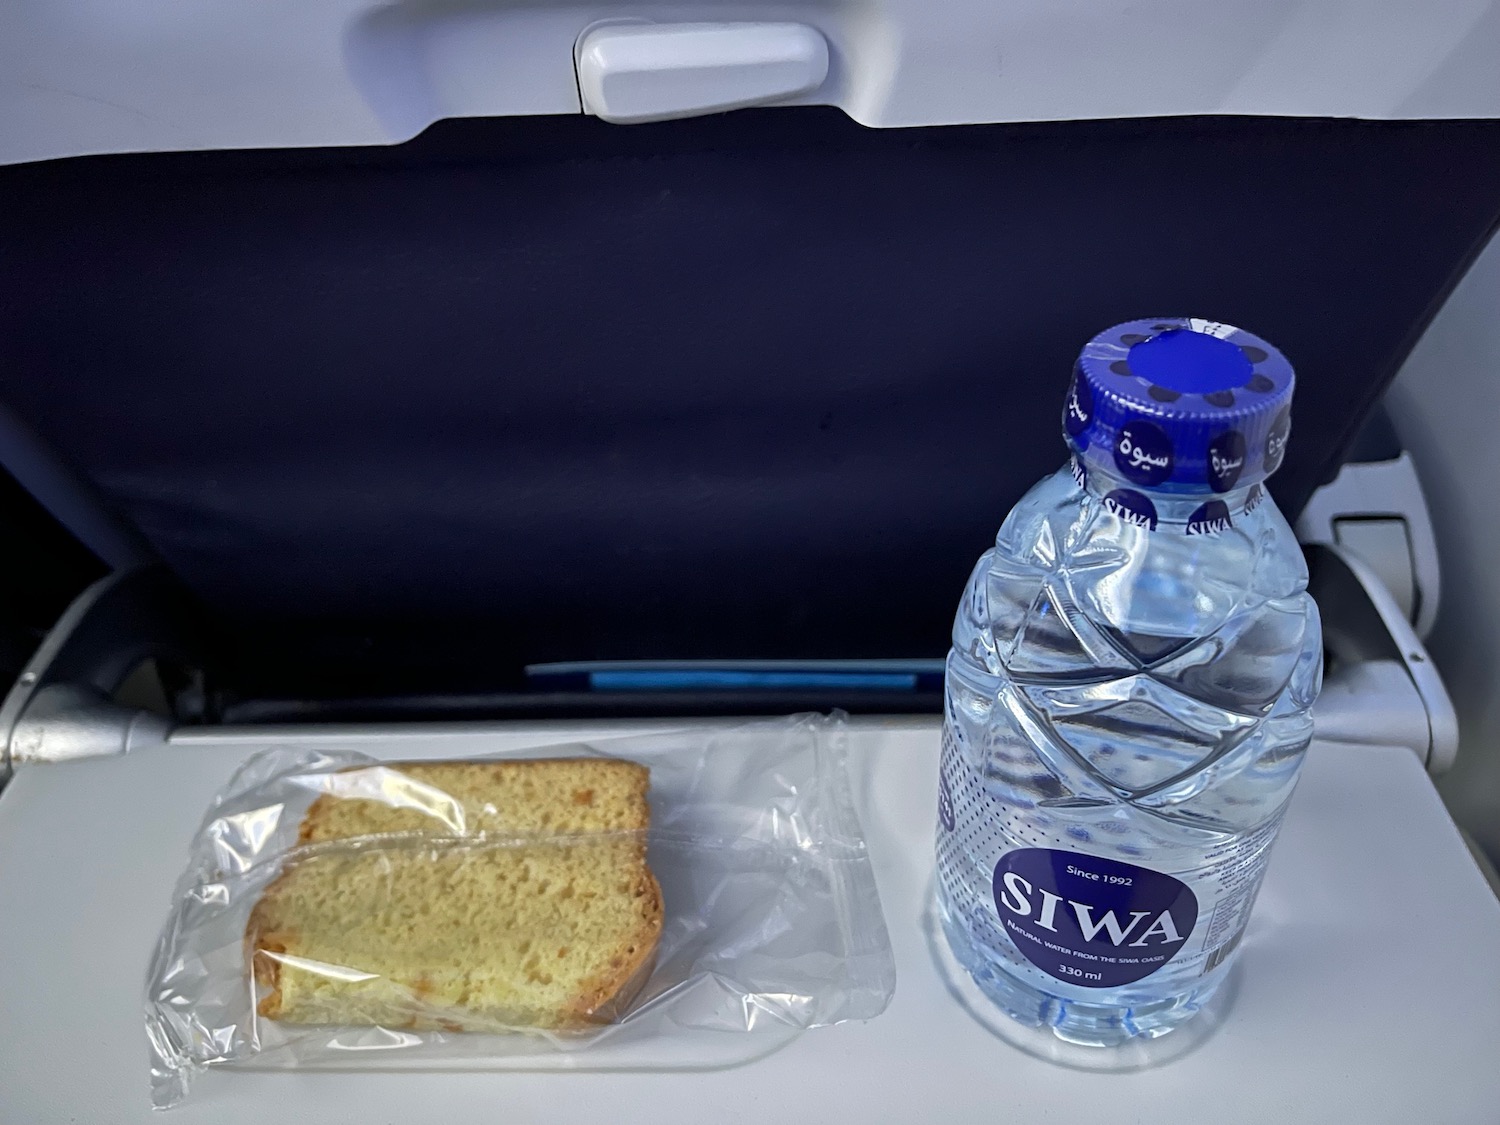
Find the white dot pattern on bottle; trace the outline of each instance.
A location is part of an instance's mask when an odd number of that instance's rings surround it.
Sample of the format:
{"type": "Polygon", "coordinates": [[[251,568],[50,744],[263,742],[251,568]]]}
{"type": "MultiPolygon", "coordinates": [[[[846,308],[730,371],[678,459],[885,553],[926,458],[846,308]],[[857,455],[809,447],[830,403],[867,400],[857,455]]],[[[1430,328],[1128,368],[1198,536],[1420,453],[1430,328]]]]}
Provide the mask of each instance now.
{"type": "Polygon", "coordinates": [[[953,806],[954,830],[948,831],[940,824],[938,834],[938,875],[951,908],[963,913],[976,937],[993,945],[1012,945],[999,924],[991,895],[982,893],[990,887],[991,856],[997,857],[1015,845],[1001,829],[1007,811],[985,791],[980,776],[968,765],[958,747],[951,728],[945,725],[939,776],[953,806]]]}

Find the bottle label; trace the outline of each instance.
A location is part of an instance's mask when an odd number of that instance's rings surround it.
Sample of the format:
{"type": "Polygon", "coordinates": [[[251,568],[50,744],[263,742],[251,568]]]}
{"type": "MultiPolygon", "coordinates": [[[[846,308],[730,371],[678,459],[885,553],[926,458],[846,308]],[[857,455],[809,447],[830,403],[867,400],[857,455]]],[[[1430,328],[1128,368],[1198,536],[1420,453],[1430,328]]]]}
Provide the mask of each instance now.
{"type": "Polygon", "coordinates": [[[1195,510],[1190,517],[1186,526],[1186,534],[1190,536],[1197,535],[1212,535],[1229,529],[1232,525],[1231,515],[1227,506],[1221,501],[1214,500],[1205,503],[1195,510]]]}
{"type": "Polygon", "coordinates": [[[1150,531],[1155,531],[1159,522],[1156,510],[1150,499],[1142,493],[1131,489],[1115,489],[1105,496],[1103,503],[1107,511],[1126,522],[1150,531]]]}
{"type": "Polygon", "coordinates": [[[994,868],[993,893],[998,917],[1022,955],[1049,975],[1087,987],[1116,987],[1137,982],[1163,966],[1185,947],[1197,926],[1198,900],[1188,885],[1175,877],[1129,863],[1059,849],[1019,848],[1004,853],[994,868]]]}
{"type": "Polygon", "coordinates": [[[1232,428],[1221,433],[1209,443],[1207,471],[1209,485],[1216,493],[1224,493],[1232,490],[1241,475],[1246,460],[1246,444],[1243,434],[1232,428]]]}
{"type": "Polygon", "coordinates": [[[1218,969],[1239,944],[1264,874],[1281,817],[1200,854],[1190,870],[1166,872],[1084,848],[1064,846],[1092,821],[1056,806],[1044,810],[1012,808],[988,790],[945,724],[939,784],[938,873],[947,899],[980,942],[1013,948],[1020,957],[1051,977],[1081,987],[1110,988],[1137,983],[1167,966],[1187,977],[1218,969]]]}

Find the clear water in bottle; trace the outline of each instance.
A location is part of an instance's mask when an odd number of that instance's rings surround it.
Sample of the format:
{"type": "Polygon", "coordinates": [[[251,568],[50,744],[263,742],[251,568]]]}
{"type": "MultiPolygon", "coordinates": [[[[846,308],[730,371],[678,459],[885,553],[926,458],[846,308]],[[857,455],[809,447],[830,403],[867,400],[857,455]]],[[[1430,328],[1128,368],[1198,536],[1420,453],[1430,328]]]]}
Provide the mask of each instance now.
{"type": "Polygon", "coordinates": [[[954,957],[1000,1011],[1069,1043],[1108,1046],[1164,1035],[1200,1010],[1224,980],[1246,924],[1311,734],[1310,709],[1321,683],[1321,633],[1300,548],[1262,483],[1282,459],[1289,433],[1294,372],[1271,345],[1239,329],[1206,320],[1170,319],[1126,323],[1099,335],[1083,350],[1065,401],[1064,428],[1074,459],[1020,500],[973,572],[956,617],[948,664],[937,839],[937,915],[954,957]]]}

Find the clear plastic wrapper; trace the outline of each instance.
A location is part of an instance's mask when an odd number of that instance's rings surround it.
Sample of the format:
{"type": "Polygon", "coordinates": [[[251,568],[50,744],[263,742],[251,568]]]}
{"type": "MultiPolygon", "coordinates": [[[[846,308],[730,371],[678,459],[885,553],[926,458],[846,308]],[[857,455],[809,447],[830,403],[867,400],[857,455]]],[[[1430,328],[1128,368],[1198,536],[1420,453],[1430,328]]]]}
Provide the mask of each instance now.
{"type": "Polygon", "coordinates": [[[554,813],[519,790],[497,801],[483,785],[468,793],[420,759],[403,760],[398,742],[379,761],[363,753],[274,748],[252,756],[219,794],[196,835],[148,974],[146,1010],[154,1104],[166,1108],[185,1098],[192,1075],[205,1066],[410,1069],[703,1069],[740,1063],[767,1053],[808,1028],[879,1015],[894,989],[894,967],[878,895],[852,798],[840,718],[801,716],[723,729],[709,728],[497,754],[474,762],[547,759],[624,760],[649,769],[649,828],[611,811],[625,801],[590,783],[554,813]],[[604,983],[558,933],[578,935],[577,897],[587,899],[589,938],[617,942],[604,983]],[[528,1008],[473,967],[511,964],[543,997],[528,1008]],[[323,945],[307,940],[307,918],[328,912],[323,945]],[[570,971],[588,978],[564,1004],[546,999],[568,990],[570,971]],[[642,852],[651,875],[638,874],[642,852]]]}

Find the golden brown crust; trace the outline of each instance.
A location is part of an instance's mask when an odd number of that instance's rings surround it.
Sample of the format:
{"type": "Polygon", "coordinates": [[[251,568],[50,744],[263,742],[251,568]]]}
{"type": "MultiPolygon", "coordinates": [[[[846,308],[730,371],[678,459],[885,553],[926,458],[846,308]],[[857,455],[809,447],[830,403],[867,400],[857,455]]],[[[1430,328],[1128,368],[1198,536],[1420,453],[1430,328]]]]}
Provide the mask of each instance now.
{"type": "Polygon", "coordinates": [[[664,919],[664,908],[660,885],[651,871],[643,866],[642,877],[637,893],[648,900],[641,925],[626,955],[606,973],[583,983],[561,1026],[584,1026],[613,1022],[620,1017],[644,985],[654,968],[664,919]]]}
{"type": "Polygon", "coordinates": [[[272,929],[266,916],[272,890],[284,875],[273,882],[252,910],[245,936],[246,957],[251,966],[254,989],[261,996],[256,1005],[257,1014],[269,1019],[278,1019],[282,1010],[282,997],[280,976],[281,964],[278,958],[266,954],[284,954],[293,942],[291,935],[279,934],[272,929]]]}
{"type": "Polygon", "coordinates": [[[314,800],[300,822],[297,841],[298,846],[306,845],[311,841],[315,824],[323,819],[323,808],[330,799],[329,794],[322,794],[314,800]]]}

